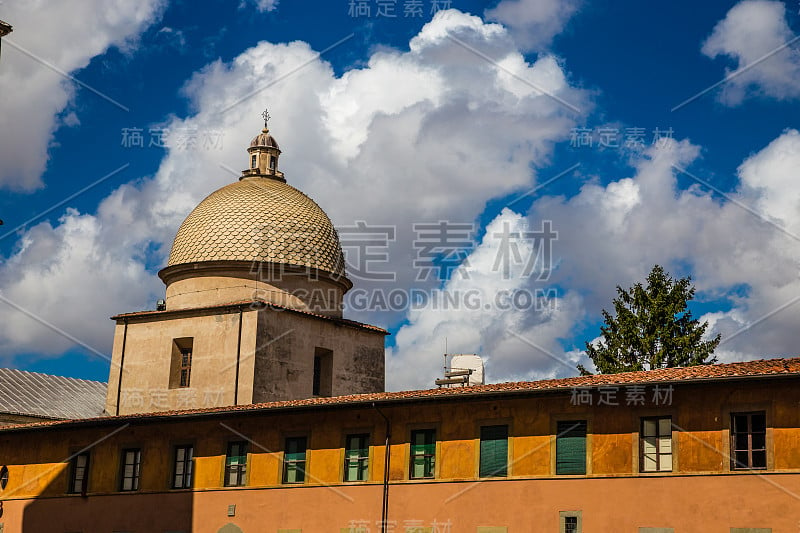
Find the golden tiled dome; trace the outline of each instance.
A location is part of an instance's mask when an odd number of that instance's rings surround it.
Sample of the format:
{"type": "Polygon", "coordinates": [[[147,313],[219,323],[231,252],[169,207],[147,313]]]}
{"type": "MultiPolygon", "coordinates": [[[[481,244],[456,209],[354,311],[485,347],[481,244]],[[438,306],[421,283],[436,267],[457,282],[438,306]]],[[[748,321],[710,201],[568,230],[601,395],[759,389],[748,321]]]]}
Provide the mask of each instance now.
{"type": "Polygon", "coordinates": [[[180,226],[169,257],[168,266],[190,263],[214,261],[254,261],[279,263],[314,268],[339,276],[344,276],[344,263],[342,251],[335,228],[323,210],[305,194],[282,181],[260,177],[246,177],[212,193],[195,208],[180,226]]]}

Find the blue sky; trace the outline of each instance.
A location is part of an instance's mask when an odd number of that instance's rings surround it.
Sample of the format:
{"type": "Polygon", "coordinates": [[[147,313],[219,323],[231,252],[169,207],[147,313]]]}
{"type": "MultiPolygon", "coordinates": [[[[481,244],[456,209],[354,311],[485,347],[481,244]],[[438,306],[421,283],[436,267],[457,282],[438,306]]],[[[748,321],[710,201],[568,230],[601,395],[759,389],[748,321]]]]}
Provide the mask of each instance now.
{"type": "Polygon", "coordinates": [[[475,291],[489,300],[500,290],[556,295],[553,304],[530,309],[350,309],[350,316],[390,328],[387,356],[391,388],[426,386],[439,366],[445,336],[451,350],[485,355],[490,380],[529,379],[570,375],[585,342],[598,336],[600,309],[610,307],[615,285],[630,286],[658,262],[677,275],[693,275],[699,290],[693,311],[730,340],[719,348],[722,361],[793,355],[800,244],[800,144],[798,99],[800,95],[800,4],[775,1],[642,3],[538,0],[451,1],[452,10],[432,15],[433,0],[421,1],[422,16],[404,16],[409,2],[362,2],[371,12],[352,17],[350,1],[166,2],[66,2],[59,9],[36,9],[39,2],[17,1],[0,4],[0,18],[14,25],[0,57],[0,218],[0,296],[2,365],[105,381],[113,329],[111,314],[152,307],[164,290],[157,276],[181,219],[207,194],[232,180],[246,163],[245,144],[261,127],[258,110],[269,106],[288,181],[314,198],[340,227],[360,221],[398,227],[384,269],[398,273],[393,284],[353,280],[366,291],[475,291]],[[460,271],[421,281],[416,278],[413,224],[441,221],[474,224],[473,244],[460,271]],[[547,276],[527,276],[514,264],[510,280],[496,270],[498,227],[530,232],[550,219],[559,236],[553,244],[553,271],[547,276]],[[198,131],[195,141],[220,145],[188,151],[173,138],[165,147],[149,146],[155,129],[198,131]],[[140,127],[145,146],[126,146],[125,134],[140,127]],[[642,143],[624,147],[636,130],[642,143]],[[376,16],[393,4],[396,17],[376,16]],[[654,144],[654,129],[668,137],[654,144]],[[681,102],[720,84],[677,109],[681,102]],[[579,134],[592,145],[578,147],[579,134]]]}

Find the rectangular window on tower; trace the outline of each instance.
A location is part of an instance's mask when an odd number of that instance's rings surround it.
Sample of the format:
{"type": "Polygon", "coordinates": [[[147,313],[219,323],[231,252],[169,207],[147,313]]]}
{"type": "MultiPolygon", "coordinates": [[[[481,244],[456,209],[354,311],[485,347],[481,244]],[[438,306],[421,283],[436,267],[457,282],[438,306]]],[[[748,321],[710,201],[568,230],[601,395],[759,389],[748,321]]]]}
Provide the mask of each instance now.
{"type": "Polygon", "coordinates": [[[251,168],[256,168],[257,164],[257,157],[256,155],[252,155],[251,158],[251,168]]]}
{"type": "Polygon", "coordinates": [[[189,337],[179,338],[173,340],[172,353],[170,369],[170,380],[169,384],[170,388],[186,388],[190,387],[191,381],[191,373],[193,358],[193,338],[189,337]]]}
{"type": "Polygon", "coordinates": [[[324,348],[316,347],[313,362],[312,391],[312,396],[328,397],[332,396],[333,366],[333,351],[324,348]]]}

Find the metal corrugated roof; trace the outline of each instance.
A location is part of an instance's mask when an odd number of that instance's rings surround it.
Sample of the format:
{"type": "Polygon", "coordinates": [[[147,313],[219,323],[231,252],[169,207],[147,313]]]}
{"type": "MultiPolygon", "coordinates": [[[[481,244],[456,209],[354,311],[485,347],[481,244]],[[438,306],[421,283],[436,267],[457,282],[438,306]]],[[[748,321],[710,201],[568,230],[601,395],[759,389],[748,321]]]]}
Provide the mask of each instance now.
{"type": "Polygon", "coordinates": [[[98,417],[103,415],[107,387],[106,383],[31,372],[5,368],[0,368],[0,412],[4,413],[60,419],[77,419],[98,417]]]}

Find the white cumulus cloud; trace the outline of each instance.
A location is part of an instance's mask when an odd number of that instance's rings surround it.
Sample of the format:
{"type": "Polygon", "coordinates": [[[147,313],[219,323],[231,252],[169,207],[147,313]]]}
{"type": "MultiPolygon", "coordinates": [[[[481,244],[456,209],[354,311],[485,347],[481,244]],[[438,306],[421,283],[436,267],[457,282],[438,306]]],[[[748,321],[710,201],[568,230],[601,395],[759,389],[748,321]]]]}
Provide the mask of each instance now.
{"type": "Polygon", "coordinates": [[[580,6],[580,0],[503,0],[495,8],[487,10],[486,15],[489,20],[497,21],[510,28],[512,33],[519,44],[527,49],[537,49],[545,47],[550,43],[554,36],[561,32],[568,21],[580,6]]]}
{"type": "MultiPolygon", "coordinates": [[[[92,58],[103,53],[111,47],[127,47],[161,14],[164,0],[144,0],[136,3],[123,0],[71,0],[53,3],[42,0],[27,0],[3,4],[2,16],[15,30],[4,38],[2,63],[0,67],[0,112],[4,126],[0,131],[0,187],[25,190],[41,187],[41,176],[48,163],[48,147],[59,124],[57,116],[67,108],[75,90],[75,83],[58,72],[69,74],[87,66],[92,58]],[[64,21],[80,21],[79,28],[64,21]]],[[[79,117],[70,112],[63,121],[68,126],[77,124],[79,117]]],[[[113,105],[100,99],[100,104],[113,105]]],[[[105,88],[95,88],[102,93],[105,88]]]]}
{"type": "MultiPolygon", "coordinates": [[[[181,146],[176,137],[168,139],[168,151],[155,175],[123,185],[102,201],[94,214],[69,211],[55,224],[43,223],[23,233],[17,249],[0,269],[0,291],[42,318],[107,352],[112,341],[110,314],[151,307],[164,289],[149,267],[163,263],[180,222],[207,194],[239,178],[239,171],[249,165],[245,148],[261,127],[259,116],[266,104],[272,112],[270,127],[284,151],[280,163],[289,183],[307,193],[325,209],[337,225],[353,225],[356,220],[398,226],[398,239],[390,256],[398,269],[398,287],[413,284],[412,223],[443,220],[475,221],[489,199],[533,186],[538,170],[548,166],[554,144],[567,138],[577,116],[551,94],[584,110],[590,107],[585,94],[571,87],[556,60],[546,55],[529,64],[503,27],[453,10],[439,13],[410,43],[407,51],[376,51],[365,66],[339,76],[306,42],[260,43],[228,62],[215,61],[196,73],[183,88],[192,110],[191,117],[169,119],[165,125],[172,131],[195,129],[199,136],[197,149],[181,146]],[[479,58],[449,35],[505,65],[479,58]],[[65,305],[80,298],[80,313],[64,315],[65,305]],[[202,137],[211,133],[222,142],[204,148],[202,137]],[[507,75],[508,68],[549,95],[507,75]]],[[[44,325],[22,314],[0,325],[0,356],[31,352],[58,355],[69,341],[52,340],[52,332],[44,325]]],[[[382,316],[364,314],[355,317],[385,323],[382,316]]]]}
{"type": "Polygon", "coordinates": [[[790,100],[800,97],[800,46],[796,41],[789,45],[796,37],[788,25],[785,2],[774,0],[743,0],[730,9],[724,18],[718,23],[702,46],[702,53],[711,58],[726,56],[735,61],[735,68],[725,70],[726,76],[733,76],[722,86],[721,99],[726,105],[737,106],[747,97],[752,95],[768,97],[780,100],[790,100]]]}

